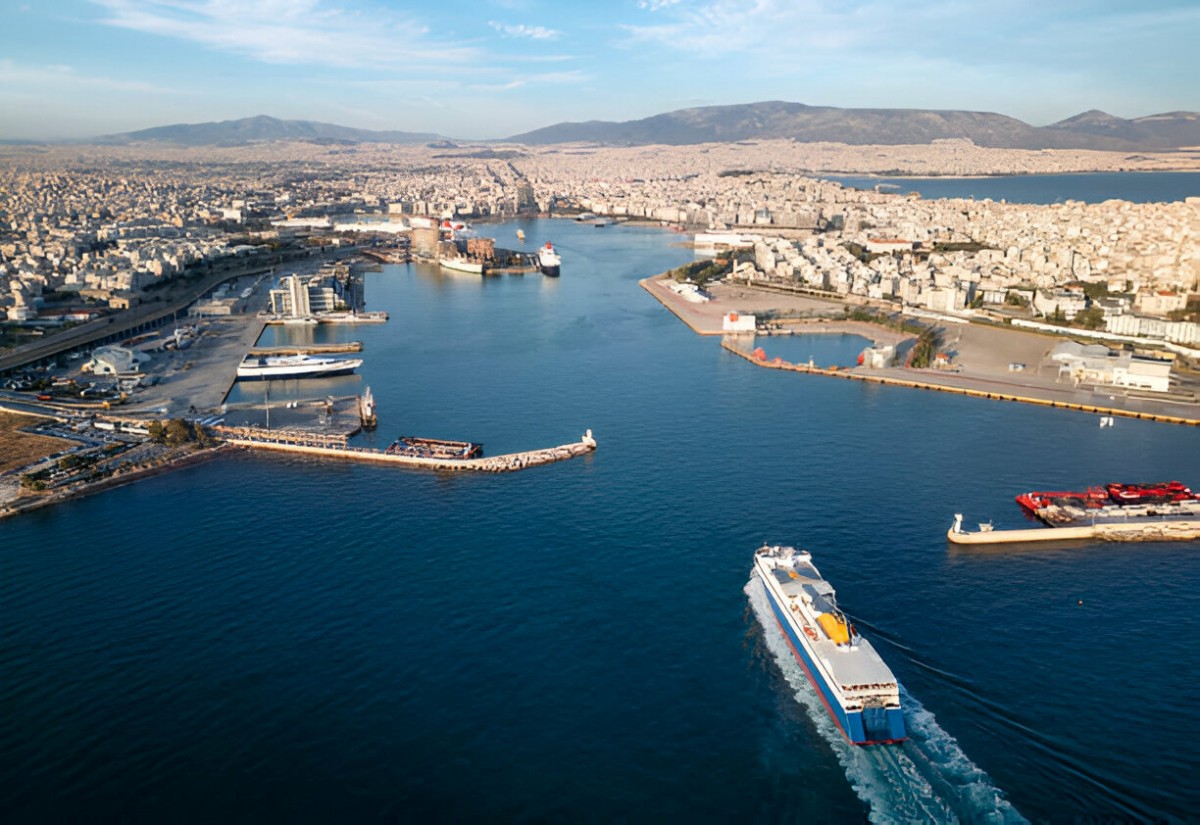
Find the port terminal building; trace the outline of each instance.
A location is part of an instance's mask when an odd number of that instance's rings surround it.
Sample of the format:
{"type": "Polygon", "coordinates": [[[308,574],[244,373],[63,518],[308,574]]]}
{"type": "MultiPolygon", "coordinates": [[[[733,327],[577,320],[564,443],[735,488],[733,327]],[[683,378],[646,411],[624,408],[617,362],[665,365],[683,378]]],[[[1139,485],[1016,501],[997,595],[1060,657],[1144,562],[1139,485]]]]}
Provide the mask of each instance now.
{"type": "Polygon", "coordinates": [[[1067,378],[1078,383],[1106,385],[1123,388],[1165,393],[1170,391],[1171,367],[1170,361],[1138,355],[1128,350],[1113,351],[1101,344],[1084,344],[1074,341],[1065,341],[1055,346],[1050,355],[1050,359],[1058,364],[1058,378],[1067,378]]]}

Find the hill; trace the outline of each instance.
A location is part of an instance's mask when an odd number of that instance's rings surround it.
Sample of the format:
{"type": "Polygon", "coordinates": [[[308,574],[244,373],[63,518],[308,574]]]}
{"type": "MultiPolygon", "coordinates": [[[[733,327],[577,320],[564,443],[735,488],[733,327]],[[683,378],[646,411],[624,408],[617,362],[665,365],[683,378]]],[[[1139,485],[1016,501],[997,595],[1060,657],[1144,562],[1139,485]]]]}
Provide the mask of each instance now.
{"type": "Polygon", "coordinates": [[[109,145],[142,142],[156,142],[187,146],[224,145],[239,145],[256,142],[282,140],[337,144],[374,143],[390,143],[411,144],[440,140],[441,136],[435,134],[398,131],[373,131],[311,121],[278,119],[263,115],[243,119],[195,124],[175,124],[97,138],[90,142],[109,145]]]}

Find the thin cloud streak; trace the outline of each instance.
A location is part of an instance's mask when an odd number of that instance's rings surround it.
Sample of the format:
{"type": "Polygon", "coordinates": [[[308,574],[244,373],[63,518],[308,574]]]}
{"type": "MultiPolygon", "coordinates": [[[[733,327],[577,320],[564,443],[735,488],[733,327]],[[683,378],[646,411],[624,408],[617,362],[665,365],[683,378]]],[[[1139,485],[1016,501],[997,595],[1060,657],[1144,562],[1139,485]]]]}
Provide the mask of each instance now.
{"type": "Polygon", "coordinates": [[[52,65],[38,66],[20,65],[9,59],[0,59],[0,89],[7,88],[10,92],[23,91],[34,91],[38,94],[68,90],[89,89],[95,91],[127,92],[137,94],[181,94],[178,90],[166,88],[142,81],[132,81],[81,73],[66,65],[52,65]]]}
{"type": "Polygon", "coordinates": [[[539,26],[527,26],[523,24],[505,24],[495,21],[489,21],[489,25],[504,36],[514,38],[523,38],[537,40],[551,40],[559,38],[562,33],[558,31],[539,26]]]}
{"type": "Polygon", "coordinates": [[[105,25],[192,42],[266,63],[320,65],[342,69],[428,66],[430,61],[479,61],[482,55],[476,48],[434,41],[425,27],[411,19],[395,15],[381,19],[329,7],[320,0],[266,0],[257,3],[244,0],[156,0],[138,5],[130,0],[90,0],[108,13],[98,21],[105,25]]]}

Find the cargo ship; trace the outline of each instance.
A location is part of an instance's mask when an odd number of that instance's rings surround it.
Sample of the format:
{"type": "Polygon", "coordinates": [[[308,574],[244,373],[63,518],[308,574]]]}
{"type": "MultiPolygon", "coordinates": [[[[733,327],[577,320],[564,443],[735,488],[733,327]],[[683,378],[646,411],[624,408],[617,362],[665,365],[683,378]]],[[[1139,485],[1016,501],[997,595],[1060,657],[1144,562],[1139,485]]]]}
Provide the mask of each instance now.
{"type": "Polygon", "coordinates": [[[1135,525],[1141,523],[1190,522],[1200,518],[1200,496],[1178,480],[1146,483],[1111,483],[1081,491],[1032,491],[1015,496],[1017,503],[1029,514],[1051,527],[1074,527],[1084,525],[1135,525]]]}
{"type": "Polygon", "coordinates": [[[1017,503],[1031,514],[1038,515],[1039,511],[1052,507],[1062,507],[1090,509],[1097,509],[1113,506],[1123,506],[1193,501],[1200,499],[1189,487],[1178,481],[1131,483],[1110,482],[1100,487],[1091,487],[1084,491],[1032,491],[1015,496],[1017,503]]]}
{"type": "Polygon", "coordinates": [[[557,278],[560,274],[561,259],[549,240],[544,246],[539,249],[538,254],[538,265],[540,270],[544,275],[557,278]]]}
{"type": "Polygon", "coordinates": [[[320,356],[313,356],[301,353],[294,355],[268,356],[247,355],[237,369],[236,375],[239,380],[267,380],[322,377],[351,374],[364,362],[360,359],[342,359],[320,356]]]}
{"type": "Polygon", "coordinates": [[[837,606],[834,588],[825,581],[812,563],[811,554],[791,547],[765,545],[754,552],[754,572],[762,581],[774,614],[793,654],[839,730],[851,744],[866,746],[899,743],[908,737],[896,678],[868,640],[862,637],[837,606]]]}

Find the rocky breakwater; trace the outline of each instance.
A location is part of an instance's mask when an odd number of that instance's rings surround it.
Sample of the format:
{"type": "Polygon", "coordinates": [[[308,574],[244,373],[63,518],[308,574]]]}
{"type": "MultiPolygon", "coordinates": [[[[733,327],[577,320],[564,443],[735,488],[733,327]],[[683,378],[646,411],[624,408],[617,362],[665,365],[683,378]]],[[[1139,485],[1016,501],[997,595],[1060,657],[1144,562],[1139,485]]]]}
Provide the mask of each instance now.
{"type": "Polygon", "coordinates": [[[510,472],[581,456],[596,449],[596,443],[589,429],[580,442],[550,448],[478,459],[470,459],[457,464],[462,465],[470,464],[470,467],[462,466],[454,468],[498,473],[510,472]]]}
{"type": "Polygon", "coordinates": [[[578,442],[553,447],[489,457],[463,458],[428,455],[406,454],[349,446],[337,438],[330,438],[304,433],[267,432],[253,429],[217,426],[211,428],[214,435],[228,444],[253,449],[298,453],[320,457],[439,470],[500,473],[520,470],[565,460],[584,455],[595,450],[597,445],[590,429],[586,431],[578,442]]]}

